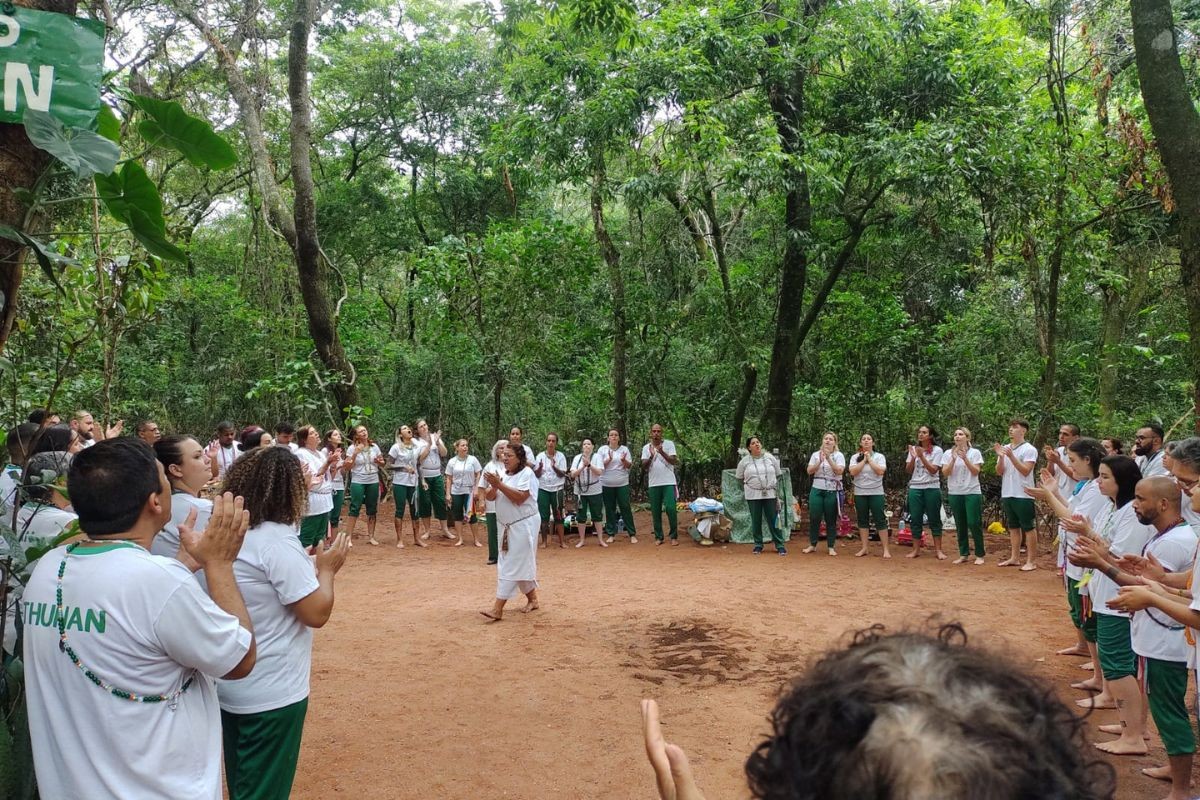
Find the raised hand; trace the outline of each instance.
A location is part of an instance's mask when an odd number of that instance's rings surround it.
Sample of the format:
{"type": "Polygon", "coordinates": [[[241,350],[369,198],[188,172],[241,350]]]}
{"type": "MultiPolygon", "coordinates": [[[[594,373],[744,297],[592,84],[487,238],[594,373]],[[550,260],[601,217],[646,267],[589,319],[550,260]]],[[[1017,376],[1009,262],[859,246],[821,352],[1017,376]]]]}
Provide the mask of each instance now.
{"type": "Polygon", "coordinates": [[[1039,473],[1042,484],[1051,484],[1056,483],[1056,476],[1047,468],[1043,468],[1039,473]]]}
{"type": "Polygon", "coordinates": [[[642,711],[644,740],[647,756],[654,771],[660,800],[705,800],[695,782],[689,762],[683,750],[676,745],[666,743],[662,735],[658,709],[656,701],[644,698],[641,703],[642,711]]]}
{"type": "Polygon", "coordinates": [[[1156,592],[1148,585],[1141,586],[1124,586],[1119,589],[1119,594],[1107,603],[1108,607],[1118,611],[1131,612],[1143,610],[1153,605],[1156,592]]]}
{"type": "Polygon", "coordinates": [[[204,533],[199,533],[194,530],[196,515],[194,508],[179,528],[181,542],[187,554],[202,568],[210,564],[231,563],[236,559],[249,526],[249,512],[243,508],[244,502],[242,497],[234,497],[229,491],[214,499],[212,513],[204,533]]]}
{"type": "Polygon", "coordinates": [[[344,529],[333,540],[328,549],[324,549],[319,541],[312,549],[315,556],[315,566],[318,573],[324,570],[329,570],[336,574],[345,563],[350,547],[350,541],[348,533],[344,529]]]}
{"type": "Polygon", "coordinates": [[[1060,523],[1065,529],[1072,533],[1089,537],[1095,536],[1090,522],[1087,518],[1077,514],[1071,518],[1061,520],[1060,523]]]}

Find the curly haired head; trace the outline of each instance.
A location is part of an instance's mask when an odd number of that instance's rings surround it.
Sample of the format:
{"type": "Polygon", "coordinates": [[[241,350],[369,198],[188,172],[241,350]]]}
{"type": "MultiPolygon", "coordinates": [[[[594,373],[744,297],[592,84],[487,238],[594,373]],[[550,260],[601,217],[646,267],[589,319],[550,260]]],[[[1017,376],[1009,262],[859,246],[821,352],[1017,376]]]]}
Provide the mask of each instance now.
{"type": "Polygon", "coordinates": [[[858,633],[850,646],[827,653],[788,688],[772,712],[773,734],[758,746],[744,766],[754,798],[766,800],[898,800],[902,798],[1000,800],[1034,797],[1064,800],[1098,800],[1115,796],[1115,772],[1083,739],[1083,721],[1058,700],[1052,690],[997,655],[966,646],[966,634],[959,624],[943,625],[935,635],[916,633],[887,634],[880,625],[858,633]]]}
{"type": "Polygon", "coordinates": [[[237,459],[227,472],[222,492],[229,492],[244,498],[244,508],[250,513],[250,526],[255,527],[267,521],[297,526],[302,520],[307,509],[308,494],[300,462],[288,448],[268,447],[254,450],[237,459]]]}

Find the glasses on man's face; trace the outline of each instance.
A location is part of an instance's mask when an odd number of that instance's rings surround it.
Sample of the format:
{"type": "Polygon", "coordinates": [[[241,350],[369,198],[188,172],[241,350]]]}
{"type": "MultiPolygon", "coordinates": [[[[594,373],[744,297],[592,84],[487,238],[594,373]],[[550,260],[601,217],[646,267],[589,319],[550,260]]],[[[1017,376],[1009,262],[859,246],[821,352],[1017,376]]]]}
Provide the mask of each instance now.
{"type": "Polygon", "coordinates": [[[1190,497],[1200,481],[1200,479],[1188,479],[1176,477],[1176,482],[1180,487],[1184,494],[1190,497]]]}

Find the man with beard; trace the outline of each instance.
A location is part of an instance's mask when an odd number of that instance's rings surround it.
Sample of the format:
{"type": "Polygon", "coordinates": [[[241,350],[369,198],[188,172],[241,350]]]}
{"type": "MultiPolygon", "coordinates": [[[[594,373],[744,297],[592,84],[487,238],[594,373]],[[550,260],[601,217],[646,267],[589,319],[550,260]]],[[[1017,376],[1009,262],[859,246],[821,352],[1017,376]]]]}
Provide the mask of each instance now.
{"type": "Polygon", "coordinates": [[[1149,423],[1136,431],[1134,451],[1144,478],[1168,475],[1168,471],[1163,461],[1163,452],[1164,432],[1162,427],[1155,423],[1149,423]]]}
{"type": "Polygon", "coordinates": [[[119,420],[102,435],[97,431],[93,416],[89,411],[79,410],[74,415],[69,424],[71,429],[76,432],[82,443],[82,447],[86,448],[92,446],[97,441],[116,437],[120,435],[123,429],[123,421],[119,420]]]}

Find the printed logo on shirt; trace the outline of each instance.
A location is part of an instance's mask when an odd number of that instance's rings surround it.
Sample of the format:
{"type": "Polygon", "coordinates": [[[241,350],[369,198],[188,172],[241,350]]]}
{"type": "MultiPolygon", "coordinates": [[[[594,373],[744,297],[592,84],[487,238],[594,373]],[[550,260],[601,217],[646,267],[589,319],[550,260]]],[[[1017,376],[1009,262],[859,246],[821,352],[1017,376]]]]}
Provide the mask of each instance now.
{"type": "MultiPolygon", "coordinates": [[[[66,630],[76,630],[87,632],[106,633],[106,611],[91,608],[81,609],[77,607],[64,606],[63,615],[66,621],[64,626],[66,630]]],[[[58,628],[57,606],[50,603],[42,603],[24,602],[22,620],[25,625],[52,628],[58,628]]]]}

